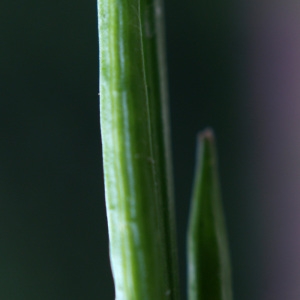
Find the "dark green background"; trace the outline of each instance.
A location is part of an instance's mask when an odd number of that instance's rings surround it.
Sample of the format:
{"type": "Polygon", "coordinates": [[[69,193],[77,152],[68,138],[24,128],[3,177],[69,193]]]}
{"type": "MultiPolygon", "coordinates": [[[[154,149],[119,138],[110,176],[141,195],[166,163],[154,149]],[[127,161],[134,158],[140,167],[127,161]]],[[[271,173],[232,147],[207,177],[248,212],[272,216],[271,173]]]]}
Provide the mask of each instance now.
{"type": "MultiPolygon", "coordinates": [[[[114,299],[113,287],[108,257],[108,242],[104,200],[99,121],[98,88],[98,51],[96,1],[70,0],[35,1],[31,0],[1,0],[0,6],[0,228],[0,300],[21,300],[114,299]]],[[[208,125],[215,129],[219,148],[220,170],[232,257],[235,299],[251,300],[257,299],[260,292],[259,282],[260,250],[259,218],[253,198],[255,182],[252,170],[255,155],[248,150],[254,138],[251,134],[251,117],[247,111],[247,102],[243,90],[247,80],[244,76],[247,58],[246,44],[247,30],[240,15],[244,10],[233,1],[196,1],[168,0],[166,4],[166,22],[172,132],[180,263],[183,295],[185,287],[185,235],[193,170],[196,133],[208,125]]]]}

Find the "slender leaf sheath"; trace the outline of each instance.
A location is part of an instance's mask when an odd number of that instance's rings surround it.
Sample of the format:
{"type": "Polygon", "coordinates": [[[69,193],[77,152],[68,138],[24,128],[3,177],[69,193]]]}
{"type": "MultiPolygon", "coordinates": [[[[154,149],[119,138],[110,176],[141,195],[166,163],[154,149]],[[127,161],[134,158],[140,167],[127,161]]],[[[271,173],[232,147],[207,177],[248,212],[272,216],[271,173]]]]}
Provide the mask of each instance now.
{"type": "Polygon", "coordinates": [[[148,0],[98,0],[99,35],[100,43],[100,111],[105,183],[105,189],[110,245],[110,255],[117,300],[143,300],[178,299],[178,280],[173,201],[168,126],[167,102],[162,27],[162,9],[160,1],[148,0]]]}
{"type": "Polygon", "coordinates": [[[197,162],[189,225],[188,236],[188,290],[189,300],[232,300],[230,264],[223,211],[220,196],[220,191],[217,172],[217,165],[213,133],[208,129],[199,135],[197,154],[197,162]]]}

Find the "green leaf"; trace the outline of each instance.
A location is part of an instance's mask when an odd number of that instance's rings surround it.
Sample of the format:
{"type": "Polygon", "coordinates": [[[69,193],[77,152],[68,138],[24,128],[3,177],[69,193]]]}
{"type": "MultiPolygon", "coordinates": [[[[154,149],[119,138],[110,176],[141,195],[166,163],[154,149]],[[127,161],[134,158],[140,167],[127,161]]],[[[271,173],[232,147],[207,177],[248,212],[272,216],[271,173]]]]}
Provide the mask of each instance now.
{"type": "Polygon", "coordinates": [[[178,279],[171,169],[171,159],[169,143],[168,114],[162,22],[162,6],[160,1],[148,0],[98,0],[99,37],[100,43],[100,111],[104,169],[106,202],[110,244],[110,255],[117,299],[142,300],[178,299],[178,279]]]}
{"type": "Polygon", "coordinates": [[[188,233],[188,290],[189,300],[232,300],[231,279],[230,263],[227,238],[222,206],[220,196],[220,189],[218,180],[216,154],[213,135],[212,131],[208,129],[199,135],[198,141],[197,158],[197,162],[193,192],[188,233]]]}

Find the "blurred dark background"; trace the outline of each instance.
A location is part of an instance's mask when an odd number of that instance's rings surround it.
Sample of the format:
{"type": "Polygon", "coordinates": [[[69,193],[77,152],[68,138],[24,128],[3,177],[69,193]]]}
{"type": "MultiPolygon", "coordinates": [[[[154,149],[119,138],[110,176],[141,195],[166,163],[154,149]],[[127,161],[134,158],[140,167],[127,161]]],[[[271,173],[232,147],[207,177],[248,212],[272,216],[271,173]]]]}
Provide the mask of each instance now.
{"type": "MultiPolygon", "coordinates": [[[[300,154],[300,101],[300,5],[295,1],[268,1],[202,0],[196,1],[166,0],[165,5],[173,152],[182,296],[185,300],[185,238],[194,161],[195,139],[197,132],[207,126],[213,126],[217,137],[221,179],[232,258],[235,299],[252,300],[300,299],[300,240],[297,236],[300,231],[300,154]]],[[[103,186],[98,99],[98,49],[96,1],[68,0],[37,1],[33,0],[1,0],[0,5],[0,285],[0,300],[114,299],[114,294],[108,255],[108,243],[103,186]]]]}

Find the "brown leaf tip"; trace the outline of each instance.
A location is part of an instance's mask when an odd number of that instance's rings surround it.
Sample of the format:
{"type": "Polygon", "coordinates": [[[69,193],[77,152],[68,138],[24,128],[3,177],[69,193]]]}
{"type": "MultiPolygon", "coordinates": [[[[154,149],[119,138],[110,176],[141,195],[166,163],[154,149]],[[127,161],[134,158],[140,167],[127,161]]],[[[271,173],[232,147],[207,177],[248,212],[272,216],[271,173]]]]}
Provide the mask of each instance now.
{"type": "Polygon", "coordinates": [[[198,134],[198,141],[200,142],[207,141],[211,143],[213,143],[215,139],[214,136],[214,132],[212,128],[209,127],[205,129],[198,134]]]}

